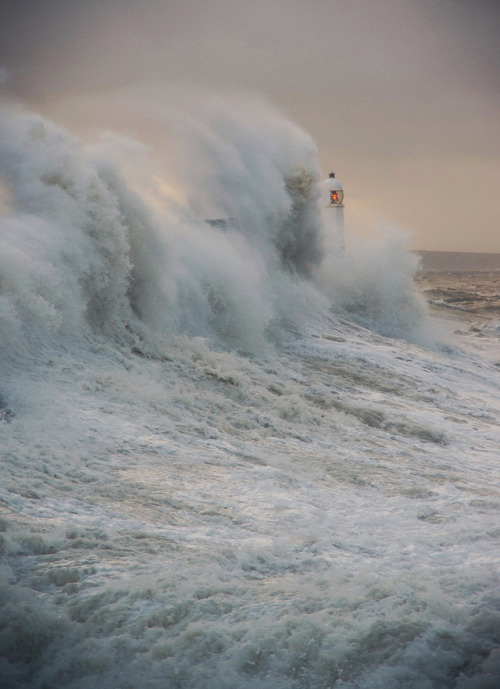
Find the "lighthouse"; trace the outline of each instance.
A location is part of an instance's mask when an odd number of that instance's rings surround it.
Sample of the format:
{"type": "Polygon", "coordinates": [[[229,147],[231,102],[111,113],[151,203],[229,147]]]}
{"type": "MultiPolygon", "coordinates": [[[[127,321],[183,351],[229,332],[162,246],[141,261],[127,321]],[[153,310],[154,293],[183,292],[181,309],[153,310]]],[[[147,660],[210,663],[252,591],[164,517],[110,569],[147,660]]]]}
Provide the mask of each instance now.
{"type": "Polygon", "coordinates": [[[343,255],[345,248],[344,215],[344,203],[343,205],[344,193],[343,188],[341,184],[335,176],[335,173],[331,172],[323,184],[322,195],[322,214],[326,229],[332,240],[336,252],[343,255]]]}

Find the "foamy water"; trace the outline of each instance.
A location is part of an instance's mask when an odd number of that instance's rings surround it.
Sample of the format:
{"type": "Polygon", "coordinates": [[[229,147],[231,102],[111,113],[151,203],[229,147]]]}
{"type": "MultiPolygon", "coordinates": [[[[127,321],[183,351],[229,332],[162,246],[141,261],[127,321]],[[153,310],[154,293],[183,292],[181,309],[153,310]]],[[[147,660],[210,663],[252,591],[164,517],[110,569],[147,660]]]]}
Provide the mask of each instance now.
{"type": "Polygon", "coordinates": [[[499,515],[498,464],[500,395],[498,362],[482,355],[482,342],[498,343],[494,327],[475,340],[438,329],[412,279],[419,265],[399,232],[371,245],[353,246],[344,258],[329,253],[318,210],[319,174],[314,146],[307,135],[260,105],[254,113],[213,109],[194,122],[188,142],[195,147],[207,182],[200,197],[198,176],[183,205],[168,198],[154,201],[118,161],[129,154],[131,144],[118,139],[92,150],[37,115],[5,111],[1,129],[0,312],[2,408],[0,673],[2,687],[101,689],[174,688],[494,689],[500,681],[499,515]],[[234,218],[225,231],[203,221],[204,217],[234,218]]]}

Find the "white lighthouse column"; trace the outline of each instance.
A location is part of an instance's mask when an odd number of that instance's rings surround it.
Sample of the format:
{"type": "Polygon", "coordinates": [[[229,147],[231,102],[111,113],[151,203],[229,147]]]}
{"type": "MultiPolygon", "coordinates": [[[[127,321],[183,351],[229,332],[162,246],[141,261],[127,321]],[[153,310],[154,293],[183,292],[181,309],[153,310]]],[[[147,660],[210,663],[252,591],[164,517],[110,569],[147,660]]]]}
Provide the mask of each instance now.
{"type": "Polygon", "coordinates": [[[322,197],[322,214],[323,220],[328,237],[332,243],[334,251],[340,255],[344,254],[345,248],[344,213],[344,206],[343,202],[344,196],[344,192],[341,184],[335,177],[335,173],[330,173],[329,177],[323,182],[322,197]]]}

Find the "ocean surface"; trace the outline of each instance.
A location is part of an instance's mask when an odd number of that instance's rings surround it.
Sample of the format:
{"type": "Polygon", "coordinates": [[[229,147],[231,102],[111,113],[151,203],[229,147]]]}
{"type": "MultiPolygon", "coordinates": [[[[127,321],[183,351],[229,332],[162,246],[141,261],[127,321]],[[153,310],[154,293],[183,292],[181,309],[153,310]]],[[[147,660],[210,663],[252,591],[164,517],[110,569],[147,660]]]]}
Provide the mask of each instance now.
{"type": "Polygon", "coordinates": [[[187,138],[207,179],[179,199],[157,184],[158,169],[134,143],[115,136],[92,148],[35,114],[4,109],[0,124],[0,687],[7,689],[498,689],[500,685],[500,265],[498,256],[408,251],[405,234],[393,230],[376,242],[348,241],[345,256],[330,250],[317,199],[318,174],[313,142],[278,114],[259,109],[246,117],[213,110],[187,138]],[[234,218],[226,229],[202,218],[234,218]]]}
{"type": "Polygon", "coordinates": [[[491,254],[447,252],[420,252],[422,263],[417,279],[420,287],[428,302],[438,313],[445,309],[454,310],[464,319],[477,319],[482,323],[499,318],[500,310],[500,254],[491,254]]]}

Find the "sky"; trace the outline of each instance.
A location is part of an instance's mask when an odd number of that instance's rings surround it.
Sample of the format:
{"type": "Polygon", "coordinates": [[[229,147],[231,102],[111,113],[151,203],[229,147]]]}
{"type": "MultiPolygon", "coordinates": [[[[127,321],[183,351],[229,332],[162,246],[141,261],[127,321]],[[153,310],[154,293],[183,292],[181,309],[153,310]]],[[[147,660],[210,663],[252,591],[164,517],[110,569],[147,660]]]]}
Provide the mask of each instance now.
{"type": "Polygon", "coordinates": [[[381,225],[392,224],[413,232],[413,249],[500,252],[500,2],[493,0],[218,0],[2,0],[0,7],[0,97],[9,102],[16,101],[60,123],[81,136],[90,136],[101,128],[128,131],[155,144],[159,126],[140,103],[141,92],[161,100],[181,89],[219,94],[246,93],[267,100],[311,135],[317,145],[322,173],[334,171],[345,188],[345,225],[366,236],[377,232],[381,225]]]}

